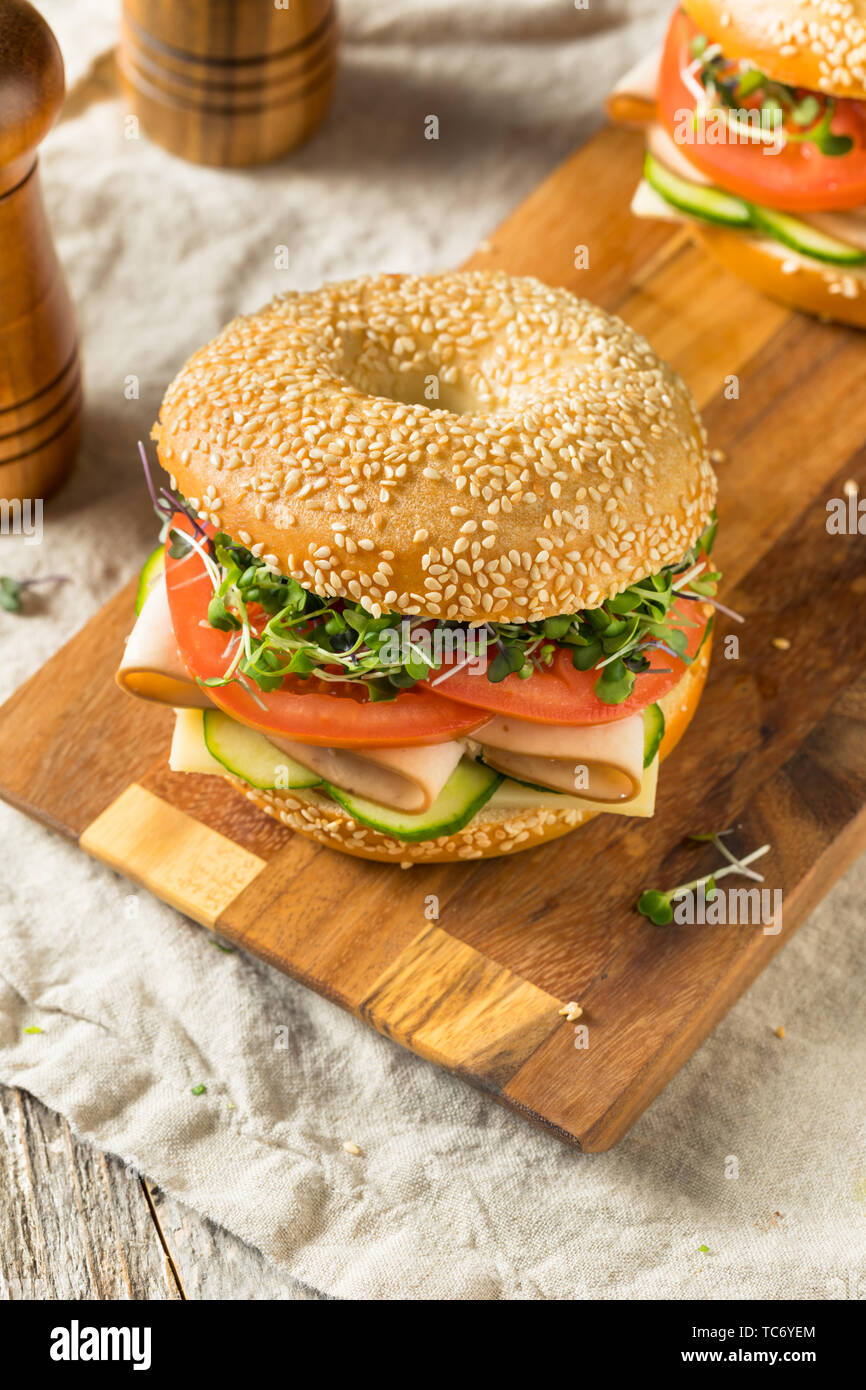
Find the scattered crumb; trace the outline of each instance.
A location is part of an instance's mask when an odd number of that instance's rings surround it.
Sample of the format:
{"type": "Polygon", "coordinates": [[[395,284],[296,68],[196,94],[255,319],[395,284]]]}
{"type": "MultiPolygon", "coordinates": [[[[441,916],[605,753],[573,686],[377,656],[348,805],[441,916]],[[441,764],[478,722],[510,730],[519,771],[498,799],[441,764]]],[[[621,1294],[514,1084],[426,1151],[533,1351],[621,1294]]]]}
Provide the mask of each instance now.
{"type": "Polygon", "coordinates": [[[710,450],[709,454],[709,458],[712,464],[718,466],[727,462],[727,454],[723,450],[716,448],[710,450]]]}
{"type": "Polygon", "coordinates": [[[779,1039],[783,1039],[786,1035],[786,1030],[784,1026],[779,1026],[776,1030],[776,1035],[779,1039]]]}
{"type": "Polygon", "coordinates": [[[780,1223],[784,1221],[784,1217],[781,1212],[775,1211],[770,1218],[765,1221],[756,1221],[753,1226],[765,1235],[773,1229],[778,1227],[780,1223]]]}
{"type": "Polygon", "coordinates": [[[843,485],[843,492],[847,497],[857,496],[859,492],[859,487],[857,481],[853,479],[847,479],[843,485]]]}
{"type": "Polygon", "coordinates": [[[574,1001],[570,1001],[561,1008],[558,1012],[560,1016],[564,1016],[567,1021],[571,1022],[575,1021],[581,1017],[583,1013],[582,1007],[574,1001]]]}
{"type": "Polygon", "coordinates": [[[786,651],[790,649],[791,645],[790,640],[784,637],[776,637],[772,639],[771,645],[775,648],[781,651],[786,651]]]}
{"type": "Polygon", "coordinates": [[[478,253],[483,254],[489,254],[493,248],[493,242],[488,238],[484,238],[479,244],[477,248],[478,253]]]}
{"type": "Polygon", "coordinates": [[[701,606],[702,615],[708,618],[712,617],[714,613],[713,605],[706,603],[701,606]]]}
{"type": "Polygon", "coordinates": [[[404,870],[410,869],[414,867],[414,861],[410,860],[405,861],[400,861],[399,867],[404,870]]]}
{"type": "Polygon", "coordinates": [[[349,1141],[345,1141],[342,1146],[346,1152],[354,1156],[360,1156],[362,1151],[356,1143],[349,1141]]]}

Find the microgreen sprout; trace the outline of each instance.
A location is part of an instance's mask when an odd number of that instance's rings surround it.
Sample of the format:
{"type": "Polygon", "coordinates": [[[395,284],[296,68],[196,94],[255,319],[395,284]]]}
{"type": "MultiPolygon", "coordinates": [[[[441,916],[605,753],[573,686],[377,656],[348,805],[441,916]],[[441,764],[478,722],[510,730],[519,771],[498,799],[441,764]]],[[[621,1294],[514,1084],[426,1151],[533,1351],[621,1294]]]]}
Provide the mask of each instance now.
{"type": "MultiPolygon", "coordinates": [[[[179,512],[186,516],[193,527],[196,536],[206,539],[206,533],[194,511],[180,494],[163,486],[156,488],[150,463],[144,443],[139,440],[138,448],[146,483],[153,508],[161,524],[160,538],[165,539],[173,515],[179,512]]],[[[176,559],[187,552],[189,539],[184,533],[178,533],[171,544],[175,547],[168,552],[176,559]]]]}
{"type": "Polygon", "coordinates": [[[524,681],[551,665],[559,649],[569,650],[574,668],[599,672],[593,691],[604,704],[620,704],[633,693],[638,675],[648,672],[669,673],[672,668],[651,665],[656,651],[689,665],[687,628],[699,626],[676,605],[679,599],[712,599],[720,573],[706,568],[716,529],[715,517],[682,560],[642,579],[595,608],[524,623],[483,623],[470,630],[460,623],[388,612],[375,617],[360,602],[317,596],[220,531],[210,537],[186,501],[172,490],[155,488],[144,444],[138,444],[148,488],[173,560],[198,554],[213,588],[206,615],[211,626],[228,634],[225,672],[200,682],[212,687],[240,681],[256,700],[253,686],[266,693],[278,689],[287,677],[364,685],[369,700],[387,700],[425,680],[436,686],[476,659],[487,657],[485,677],[495,684],[514,674],[524,681]],[[441,647],[455,649],[471,630],[476,650],[442,670],[441,647]],[[178,511],[189,523],[189,528],[170,524],[178,511]],[[437,632],[453,640],[436,643],[437,632]]]}
{"type": "MultiPolygon", "coordinates": [[[[214,588],[207,608],[210,625],[240,639],[226,648],[234,654],[222,676],[208,678],[207,685],[219,685],[245,677],[265,692],[277,689],[288,675],[305,679],[313,675],[324,682],[364,682],[371,700],[394,699],[397,693],[433,676],[443,664],[430,637],[457,624],[390,613],[374,617],[358,603],[320,597],[275,570],[224,533],[199,537],[177,527],[170,531],[170,554],[198,553],[214,588]]],[[[649,670],[670,670],[650,664],[656,650],[689,663],[687,628],[697,625],[680,610],[672,611],[686,581],[701,589],[688,597],[705,597],[720,576],[707,570],[704,554],[716,527],[712,525],[679,563],[641,580],[595,609],[524,623],[485,623],[473,630],[479,655],[489,657],[486,678],[496,684],[513,673],[524,680],[549,666],[561,646],[569,651],[576,669],[599,671],[594,692],[606,703],[619,704],[633,692],[637,675],[649,670]]],[[[436,685],[467,664],[470,656],[433,678],[436,685]]]]}
{"type": "Polygon", "coordinates": [[[12,613],[20,612],[22,608],[22,595],[28,590],[44,584],[61,584],[69,582],[69,576],[61,575],[48,575],[22,579],[0,575],[0,608],[12,613]]]}
{"type": "Polygon", "coordinates": [[[712,843],[728,862],[722,867],[695,880],[666,891],[653,889],[645,890],[637,901],[637,910],[657,925],[667,925],[673,920],[675,900],[704,886],[707,902],[712,901],[716,894],[718,880],[730,874],[739,874],[763,883],[763,875],[748,866],[771,850],[768,843],[743,858],[737,858],[724,845],[722,837],[731,834],[731,829],[704,834],[694,834],[686,837],[693,841],[712,843]]]}
{"type": "Polygon", "coordinates": [[[773,134],[742,125],[735,116],[749,98],[757,103],[757,109],[770,115],[782,128],[786,143],[812,142],[823,155],[836,157],[849,153],[854,143],[850,136],[834,134],[831,128],[836,108],[834,98],[800,89],[774,80],[748,62],[727,60],[718,44],[709,45],[706,36],[697,34],[691,43],[691,53],[694,61],[686,71],[698,84],[693,90],[703,105],[707,100],[730,114],[730,125],[757,140],[774,138],[773,134]]]}

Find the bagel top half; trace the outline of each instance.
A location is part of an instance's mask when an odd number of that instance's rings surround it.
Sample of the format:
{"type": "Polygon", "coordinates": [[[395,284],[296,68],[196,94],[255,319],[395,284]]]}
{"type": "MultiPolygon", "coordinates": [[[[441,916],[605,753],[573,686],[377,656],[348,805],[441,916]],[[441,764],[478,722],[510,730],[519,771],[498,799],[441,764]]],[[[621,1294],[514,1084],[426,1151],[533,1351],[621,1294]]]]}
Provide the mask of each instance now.
{"type": "Polygon", "coordinates": [[[776,81],[847,98],[866,97],[866,0],[682,0],[682,7],[712,41],[720,43],[727,59],[746,59],[776,81]]]}
{"type": "Polygon", "coordinates": [[[160,461],[195,510],[278,569],[320,595],[359,601],[374,617],[387,610],[464,622],[524,622],[596,606],[644,576],[680,559],[709,522],[716,483],[695,403],[679,377],[623,322],[563,290],[501,273],[466,272],[427,276],[377,276],[279,297],[260,312],[237,318],[186,364],[166,393],[155,434],[160,461]]]}

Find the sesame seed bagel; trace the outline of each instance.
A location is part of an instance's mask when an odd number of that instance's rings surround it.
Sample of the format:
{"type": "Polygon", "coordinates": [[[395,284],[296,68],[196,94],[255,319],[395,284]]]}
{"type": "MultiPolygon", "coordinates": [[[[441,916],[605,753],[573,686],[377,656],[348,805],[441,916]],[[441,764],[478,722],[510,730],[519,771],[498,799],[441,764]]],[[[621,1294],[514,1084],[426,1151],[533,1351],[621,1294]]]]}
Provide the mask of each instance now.
{"type": "Polygon", "coordinates": [[[691,232],[721,264],[765,294],[795,308],[828,320],[843,322],[866,330],[866,269],[859,267],[844,268],[828,265],[797,254],[779,243],[749,235],[738,229],[692,223],[691,232]]]}
{"type": "MultiPolygon", "coordinates": [[[[519,852],[570,832],[594,818],[595,813],[572,808],[561,810],[533,807],[518,810],[499,808],[488,802],[462,830],[451,835],[411,844],[355,822],[338,803],[314,791],[259,790],[232,776],[225,777],[263,812],[290,828],[329,847],[364,859],[395,863],[407,868],[416,863],[445,862],[495,857],[519,852]]],[[[665,720],[665,732],[659,747],[659,757],[662,761],[673,751],[694,716],[705,684],[710,658],[712,635],[708,634],[698,657],[674,688],[659,701],[665,720]]]]}
{"type": "Polygon", "coordinates": [[[683,0],[682,7],[709,38],[722,44],[726,58],[747,59],[777,81],[848,98],[866,97],[866,0],[683,0]]]}
{"type": "Polygon", "coordinates": [[[376,618],[385,610],[463,622],[523,622],[597,606],[633,582],[679,560],[709,522],[716,485],[695,403],[679,378],[628,325],[567,292],[530,279],[478,271],[425,276],[380,275],[279,297],[258,313],[237,318],[186,364],[166,394],[154,433],[161,462],[194,508],[274,567],[320,595],[358,600],[376,618]]]}

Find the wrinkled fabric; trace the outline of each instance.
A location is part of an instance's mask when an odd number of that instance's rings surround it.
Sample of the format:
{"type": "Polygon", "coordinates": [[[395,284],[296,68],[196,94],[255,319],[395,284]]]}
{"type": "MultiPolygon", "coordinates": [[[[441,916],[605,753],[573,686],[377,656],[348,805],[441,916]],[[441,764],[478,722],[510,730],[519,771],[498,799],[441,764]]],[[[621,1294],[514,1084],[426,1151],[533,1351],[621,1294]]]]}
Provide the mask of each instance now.
{"type": "MultiPolygon", "coordinates": [[[[855,866],[612,1153],[582,1157],[244,953],[216,950],[208,933],[10,809],[0,806],[0,1080],[26,1088],[69,1119],[77,1133],[132,1164],[171,1194],[230,1229],[303,1282],[340,1297],[396,1299],[866,1297],[866,1200],[863,910],[866,862],[855,866]]],[[[2,573],[69,573],[75,583],[31,599],[27,615],[0,615],[0,691],[10,693],[135,571],[155,540],[134,443],[147,435],[166,385],[189,354],[236,312],[255,308],[278,290],[376,270],[425,270],[457,265],[598,121],[602,94],[664,28],[667,7],[658,3],[593,4],[587,12],[561,2],[344,0],[340,89],[325,125],[307,146],[277,168],[228,172],[189,166],[124,132],[125,102],[115,93],[108,59],[118,8],[98,0],[42,0],[66,55],[69,102],[41,152],[44,195],[79,316],[87,394],[84,448],[74,478],[48,506],[42,546],[2,536],[2,573]],[[440,141],[423,139],[427,115],[439,116],[440,141]],[[288,246],[289,270],[276,269],[275,248],[288,246]]]]}

